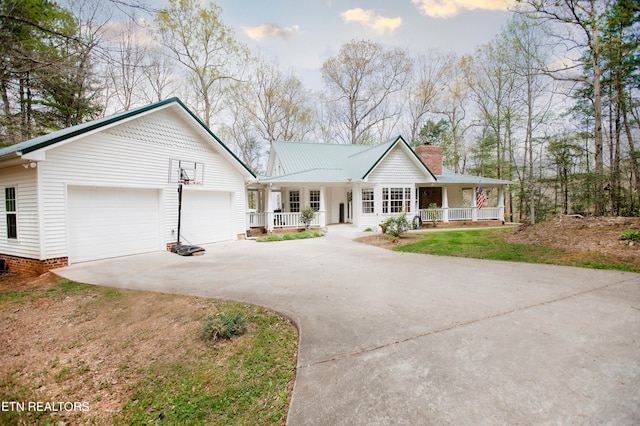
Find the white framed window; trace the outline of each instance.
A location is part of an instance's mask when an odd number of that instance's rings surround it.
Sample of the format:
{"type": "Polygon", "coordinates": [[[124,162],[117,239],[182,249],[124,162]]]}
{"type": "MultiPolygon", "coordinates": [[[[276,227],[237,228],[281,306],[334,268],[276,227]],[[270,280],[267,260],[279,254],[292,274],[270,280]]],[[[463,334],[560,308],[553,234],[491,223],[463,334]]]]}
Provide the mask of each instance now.
{"type": "Polygon", "coordinates": [[[312,209],[317,212],[320,210],[320,190],[310,190],[309,193],[309,204],[312,209]]]}
{"type": "Polygon", "coordinates": [[[369,213],[369,214],[374,213],[374,188],[362,188],[362,213],[366,214],[369,213]]]}
{"type": "Polygon", "coordinates": [[[401,213],[410,211],[411,199],[411,188],[407,187],[389,187],[387,188],[382,188],[382,193],[383,213],[401,213]]]}
{"type": "Polygon", "coordinates": [[[6,221],[7,239],[17,239],[18,235],[17,228],[17,208],[16,191],[16,187],[5,187],[5,205],[6,221]]]}
{"type": "Polygon", "coordinates": [[[289,206],[290,212],[300,212],[300,193],[298,190],[294,190],[289,192],[289,206]]]}

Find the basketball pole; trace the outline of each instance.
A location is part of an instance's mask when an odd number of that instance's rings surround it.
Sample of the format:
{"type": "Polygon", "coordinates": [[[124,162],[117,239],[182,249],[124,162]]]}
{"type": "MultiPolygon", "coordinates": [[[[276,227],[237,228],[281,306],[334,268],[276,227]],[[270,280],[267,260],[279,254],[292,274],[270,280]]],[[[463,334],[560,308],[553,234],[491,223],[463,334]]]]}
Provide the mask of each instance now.
{"type": "Polygon", "coordinates": [[[184,182],[189,182],[190,180],[188,176],[185,172],[184,169],[180,168],[180,176],[178,190],[178,215],[177,236],[177,240],[176,245],[179,246],[181,245],[181,222],[182,200],[183,186],[184,182]]]}
{"type": "Polygon", "coordinates": [[[178,214],[177,235],[177,239],[176,246],[180,247],[181,243],[181,221],[182,199],[183,185],[182,180],[181,180],[178,187],[178,214]]]}

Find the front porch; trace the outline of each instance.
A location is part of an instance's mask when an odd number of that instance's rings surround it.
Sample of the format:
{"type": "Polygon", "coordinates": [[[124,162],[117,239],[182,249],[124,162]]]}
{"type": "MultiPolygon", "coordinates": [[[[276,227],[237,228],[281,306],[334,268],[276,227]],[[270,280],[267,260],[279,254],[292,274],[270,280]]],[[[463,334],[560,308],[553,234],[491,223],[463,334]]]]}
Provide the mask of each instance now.
{"type": "MultiPolygon", "coordinates": [[[[504,208],[500,207],[483,207],[482,209],[472,208],[444,208],[422,209],[418,210],[417,214],[420,218],[423,225],[434,224],[458,224],[463,222],[476,223],[495,221],[504,222],[504,208]]],[[[260,229],[269,230],[268,224],[273,223],[273,230],[299,229],[305,225],[300,221],[301,212],[247,212],[246,217],[247,229],[260,229]]],[[[327,225],[325,211],[317,211],[310,225],[311,228],[321,228],[327,225]]]]}

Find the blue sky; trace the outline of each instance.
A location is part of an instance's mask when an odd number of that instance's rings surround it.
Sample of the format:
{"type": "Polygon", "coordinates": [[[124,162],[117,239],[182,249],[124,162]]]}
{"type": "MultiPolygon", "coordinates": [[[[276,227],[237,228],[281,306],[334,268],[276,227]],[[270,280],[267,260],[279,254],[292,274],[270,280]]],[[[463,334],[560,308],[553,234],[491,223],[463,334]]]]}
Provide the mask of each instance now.
{"type": "Polygon", "coordinates": [[[223,20],[226,25],[234,29],[238,38],[251,47],[254,52],[260,52],[265,56],[276,59],[283,68],[294,70],[308,88],[318,89],[320,85],[320,67],[325,60],[339,51],[341,45],[355,38],[376,41],[387,47],[398,47],[408,49],[410,53],[415,54],[431,49],[456,52],[460,54],[472,53],[477,47],[491,40],[509,19],[508,0],[266,0],[218,0],[217,4],[223,9],[223,20]]]}

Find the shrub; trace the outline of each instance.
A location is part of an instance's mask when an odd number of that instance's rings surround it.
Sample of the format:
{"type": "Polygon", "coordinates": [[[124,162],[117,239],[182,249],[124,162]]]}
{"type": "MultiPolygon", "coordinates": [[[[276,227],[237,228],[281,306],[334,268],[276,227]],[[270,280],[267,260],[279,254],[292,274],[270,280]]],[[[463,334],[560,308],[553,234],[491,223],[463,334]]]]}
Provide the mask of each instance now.
{"type": "Polygon", "coordinates": [[[621,240],[625,240],[637,242],[640,242],[640,231],[636,230],[624,230],[620,237],[621,240]]]}
{"type": "Polygon", "coordinates": [[[305,230],[308,230],[313,219],[316,213],[314,209],[308,206],[301,211],[300,220],[305,226],[305,230]]]}
{"type": "Polygon", "coordinates": [[[390,234],[392,236],[398,238],[408,230],[410,229],[410,224],[405,213],[404,215],[389,218],[384,224],[386,229],[386,233],[390,234]]]}
{"type": "Polygon", "coordinates": [[[219,314],[212,314],[207,316],[202,331],[202,336],[205,340],[209,340],[214,342],[220,339],[229,339],[236,335],[241,335],[246,332],[246,321],[242,313],[237,313],[233,314],[229,313],[223,313],[219,314]]]}

